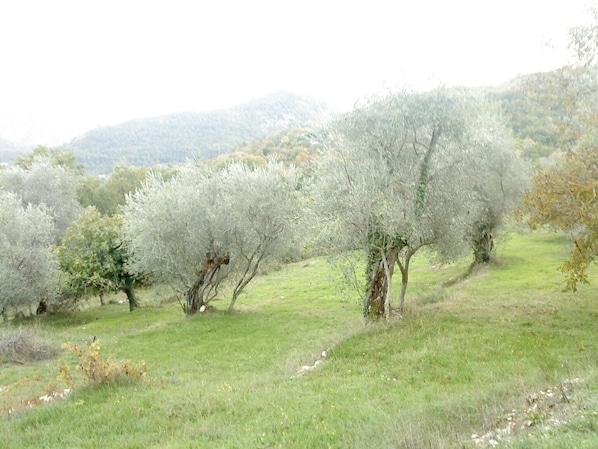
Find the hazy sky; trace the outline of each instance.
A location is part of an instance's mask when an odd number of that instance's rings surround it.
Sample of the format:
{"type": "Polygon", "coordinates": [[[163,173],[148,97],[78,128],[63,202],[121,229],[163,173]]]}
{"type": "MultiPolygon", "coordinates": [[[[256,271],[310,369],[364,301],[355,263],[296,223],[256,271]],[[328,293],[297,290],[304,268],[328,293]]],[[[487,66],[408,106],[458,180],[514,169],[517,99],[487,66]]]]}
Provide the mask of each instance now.
{"type": "Polygon", "coordinates": [[[44,117],[44,127],[53,124],[65,138],[94,127],[130,119],[188,110],[199,111],[231,106],[279,89],[286,89],[318,98],[337,108],[348,108],[358,97],[389,87],[406,84],[418,89],[444,84],[483,85],[500,83],[521,74],[555,68],[563,63],[567,28],[582,21],[584,0],[408,0],[329,1],[211,0],[179,1],[75,0],[4,0],[0,2],[0,119],[28,121],[34,126],[44,117]],[[547,40],[561,47],[561,52],[546,45],[547,40]]]}

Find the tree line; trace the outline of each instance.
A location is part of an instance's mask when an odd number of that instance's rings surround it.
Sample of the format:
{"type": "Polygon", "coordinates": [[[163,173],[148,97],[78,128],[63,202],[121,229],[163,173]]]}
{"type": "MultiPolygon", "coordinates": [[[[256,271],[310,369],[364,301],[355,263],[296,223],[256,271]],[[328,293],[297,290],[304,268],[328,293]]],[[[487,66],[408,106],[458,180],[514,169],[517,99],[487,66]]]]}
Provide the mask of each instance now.
{"type": "Polygon", "coordinates": [[[525,170],[495,109],[481,97],[464,90],[439,89],[423,94],[400,92],[371,99],[333,121],[316,134],[321,142],[320,154],[299,167],[272,160],[258,167],[239,162],[213,167],[195,161],[181,166],[173,173],[128,167],[115,170],[106,181],[81,176],[80,167],[68,153],[42,148],[20,159],[17,167],[1,171],[0,180],[7,208],[22,209],[22,219],[46,224],[38,229],[12,226],[24,241],[36,242],[43,257],[18,246],[12,235],[4,241],[24,257],[4,269],[13,273],[12,286],[20,281],[30,289],[26,292],[7,286],[14,293],[3,295],[3,309],[76,299],[119,289],[127,293],[131,310],[138,306],[133,289],[140,281],[170,284],[178,293],[185,313],[191,314],[208,306],[226,284],[230,288],[230,310],[263,263],[272,259],[284,262],[298,258],[307,245],[317,252],[359,251],[366,260],[364,314],[372,319],[390,315],[391,281],[396,265],[401,271],[400,309],[404,304],[411,257],[423,247],[432,246],[440,257],[452,259],[472,249],[477,263],[489,262],[494,236],[505,214],[514,206],[525,184],[525,170]],[[25,281],[34,277],[44,288],[25,281]]]}
{"type": "MultiPolygon", "coordinates": [[[[356,276],[362,292],[364,316],[370,319],[389,318],[394,310],[403,311],[412,257],[426,247],[442,261],[471,254],[473,265],[491,262],[498,231],[513,211],[532,226],[548,225],[572,235],[572,255],[563,265],[571,288],[587,280],[586,270],[597,254],[595,111],[593,97],[596,88],[595,65],[588,48],[596,26],[572,30],[572,43],[579,42],[579,64],[554,72],[553,82],[568,89],[552,91],[549,101],[555,102],[554,92],[559,92],[558,107],[569,112],[559,125],[563,155],[550,166],[536,167],[529,184],[529,161],[517,146],[496,102],[473,90],[440,88],[422,94],[403,90],[371,97],[310,134],[309,156],[297,165],[267,157],[254,164],[236,160],[213,164],[189,162],[172,169],[118,167],[106,180],[85,175],[71,152],[41,148],[18,159],[16,166],[0,170],[0,310],[5,317],[10,309],[44,309],[52,303],[71,305],[81,298],[120,289],[127,294],[131,311],[138,307],[134,286],[145,283],[169,284],[176,292],[186,315],[204,310],[225,290],[232,310],[251,280],[268,261],[288,262],[309,254],[350,254],[362,261],[366,272],[356,276]],[[398,295],[392,295],[392,280],[397,267],[401,282],[398,295]]],[[[542,100],[546,92],[530,86],[527,94],[542,100]]]]}

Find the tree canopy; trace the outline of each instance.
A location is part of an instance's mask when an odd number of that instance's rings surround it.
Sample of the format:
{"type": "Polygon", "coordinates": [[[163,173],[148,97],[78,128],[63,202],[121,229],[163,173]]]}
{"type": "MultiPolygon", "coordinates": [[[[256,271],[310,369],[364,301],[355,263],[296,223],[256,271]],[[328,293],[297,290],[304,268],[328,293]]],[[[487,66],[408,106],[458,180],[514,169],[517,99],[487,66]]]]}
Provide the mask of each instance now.
{"type": "Polygon", "coordinates": [[[144,188],[129,196],[124,209],[126,237],[133,254],[131,266],[134,272],[147,272],[158,281],[170,284],[185,297],[185,313],[195,313],[217,296],[223,279],[229,278],[232,291],[229,308],[233,308],[240,294],[257,273],[264,259],[288,257],[294,247],[293,233],[295,218],[298,214],[296,199],[295,173],[293,169],[272,163],[264,167],[251,168],[241,164],[232,164],[221,170],[215,171],[193,164],[187,166],[169,182],[153,175],[144,188]]]}
{"type": "Polygon", "coordinates": [[[287,164],[301,165],[313,158],[317,157],[321,148],[321,144],[314,131],[308,128],[298,128],[287,130],[278,134],[237,147],[233,150],[206,161],[207,164],[215,168],[224,167],[232,162],[241,162],[247,165],[253,166],[266,165],[268,160],[274,159],[287,164]]]}
{"type": "Polygon", "coordinates": [[[505,220],[521,202],[529,179],[529,163],[515,148],[513,137],[505,125],[501,116],[491,104],[484,104],[477,111],[470,124],[470,139],[468,144],[475,148],[475,157],[468,162],[468,174],[470,185],[475,195],[475,202],[479,204],[471,209],[471,226],[466,238],[473,251],[474,264],[486,263],[490,262],[494,247],[495,236],[500,230],[505,220]]]}
{"type": "Polygon", "coordinates": [[[534,228],[546,224],[554,229],[567,232],[572,238],[573,244],[569,260],[565,261],[561,269],[568,274],[567,283],[570,289],[576,290],[578,283],[587,283],[587,269],[598,254],[598,198],[596,193],[598,189],[598,146],[589,146],[567,154],[559,161],[533,177],[531,190],[524,200],[523,210],[528,214],[528,222],[534,228]]]}
{"type": "Polygon", "coordinates": [[[123,230],[123,217],[117,215],[109,216],[100,214],[95,208],[89,207],[79,218],[70,225],[63,240],[62,245],[55,249],[61,269],[63,294],[75,299],[109,291],[121,290],[125,292],[129,301],[130,310],[134,310],[138,305],[137,299],[134,292],[136,277],[129,272],[127,265],[129,254],[123,242],[122,234],[123,230]]]}
{"type": "Polygon", "coordinates": [[[14,194],[0,191],[0,310],[4,316],[9,308],[28,308],[43,301],[47,303],[56,297],[58,284],[58,266],[51,250],[51,246],[54,235],[54,224],[52,218],[46,211],[44,206],[23,205],[19,197],[14,194]]]}
{"type": "Polygon", "coordinates": [[[57,148],[50,148],[42,145],[37,147],[30,153],[22,154],[16,158],[16,165],[25,170],[30,170],[36,162],[48,162],[52,165],[61,167],[77,175],[83,175],[84,171],[84,165],[78,162],[74,154],[71,150],[64,150],[57,148]]]}
{"type": "Polygon", "coordinates": [[[480,100],[466,91],[439,89],[428,93],[416,94],[405,92],[394,93],[369,101],[335,121],[330,129],[328,152],[317,163],[311,191],[321,227],[321,238],[338,250],[360,249],[365,252],[367,263],[364,302],[364,314],[369,317],[389,316],[392,278],[395,265],[401,270],[402,284],[399,300],[402,309],[407,284],[411,257],[422,247],[433,246],[440,257],[450,258],[463,253],[467,246],[467,234],[471,235],[473,224],[483,216],[483,202],[496,199],[477,190],[482,179],[492,183],[496,178],[487,176],[491,158],[502,149],[489,144],[496,137],[500,138],[503,131],[497,121],[481,120],[479,116],[487,114],[480,100]]]}
{"type": "Polygon", "coordinates": [[[120,208],[125,204],[127,195],[142,187],[150,171],[158,171],[163,174],[164,170],[155,170],[145,167],[138,167],[126,165],[117,165],[111,174],[106,178],[101,178],[96,175],[91,175],[83,178],[80,183],[78,190],[78,197],[81,204],[85,207],[94,206],[101,214],[116,214],[120,213],[120,208]]]}
{"type": "Polygon", "coordinates": [[[59,243],[71,222],[77,218],[81,210],[77,197],[77,188],[79,180],[79,176],[63,166],[55,164],[52,159],[45,157],[34,157],[32,164],[26,168],[12,167],[0,171],[0,189],[14,193],[20,198],[23,205],[34,205],[43,206],[54,222],[54,242],[59,243]]]}

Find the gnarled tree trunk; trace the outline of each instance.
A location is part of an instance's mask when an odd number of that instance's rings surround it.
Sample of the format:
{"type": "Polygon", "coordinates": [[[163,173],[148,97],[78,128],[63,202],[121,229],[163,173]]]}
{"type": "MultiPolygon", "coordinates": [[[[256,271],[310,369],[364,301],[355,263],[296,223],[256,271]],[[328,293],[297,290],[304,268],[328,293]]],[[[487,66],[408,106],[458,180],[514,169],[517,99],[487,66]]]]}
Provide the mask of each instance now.
{"type": "Polygon", "coordinates": [[[491,225],[484,223],[478,223],[474,231],[474,235],[472,237],[472,244],[474,252],[474,264],[480,264],[489,263],[491,259],[491,254],[494,247],[494,243],[491,225]]]}
{"type": "Polygon", "coordinates": [[[230,261],[229,255],[219,256],[212,253],[206,254],[206,259],[202,268],[197,273],[197,279],[187,293],[186,307],[185,314],[193,314],[199,311],[202,305],[204,305],[204,299],[215,286],[215,277],[222,265],[227,265],[230,261]]]}
{"type": "Polygon", "coordinates": [[[394,244],[385,250],[371,251],[368,262],[368,283],[364,301],[363,313],[366,318],[373,319],[378,319],[384,316],[389,319],[391,286],[394,267],[398,259],[400,248],[394,244]]]}
{"type": "Polygon", "coordinates": [[[127,281],[125,284],[121,289],[126,295],[129,303],[129,307],[131,312],[135,310],[135,309],[139,307],[139,305],[135,292],[134,284],[134,280],[129,281],[131,282],[127,281]]]}
{"type": "Polygon", "coordinates": [[[46,301],[47,300],[41,300],[36,310],[36,315],[40,315],[45,314],[48,310],[48,305],[46,301]]]}

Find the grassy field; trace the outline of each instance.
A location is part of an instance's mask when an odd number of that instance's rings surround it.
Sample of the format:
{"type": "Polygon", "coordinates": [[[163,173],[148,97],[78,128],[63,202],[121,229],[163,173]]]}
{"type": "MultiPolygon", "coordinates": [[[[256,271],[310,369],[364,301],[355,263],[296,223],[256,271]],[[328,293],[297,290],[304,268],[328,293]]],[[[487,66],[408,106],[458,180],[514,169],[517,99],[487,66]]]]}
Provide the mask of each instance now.
{"type": "Polygon", "coordinates": [[[248,288],[235,313],[213,311],[187,318],[176,303],[164,301],[167,292],[150,290],[141,293],[142,309],[129,314],[126,304],[113,303],[99,308],[94,302],[75,314],[22,323],[59,346],[62,342],[90,343],[94,336],[102,342],[102,356],[147,362],[147,374],[143,380],[95,386],[79,381],[67,398],[25,408],[26,399],[44,394],[48,384],[57,376],[59,359],[73,366],[77,361],[66,351],[47,362],[2,364],[0,374],[0,448],[464,448],[487,447],[540,448],[598,448],[598,276],[592,271],[592,287],[583,286],[574,294],[563,290],[563,276],[556,269],[566,254],[565,240],[552,234],[511,234],[497,249],[500,262],[448,287],[441,287],[466,271],[467,261],[445,266],[430,266],[423,256],[414,261],[404,318],[390,324],[364,325],[357,298],[339,293],[339,274],[323,259],[307,260],[258,277],[248,288]]]}

